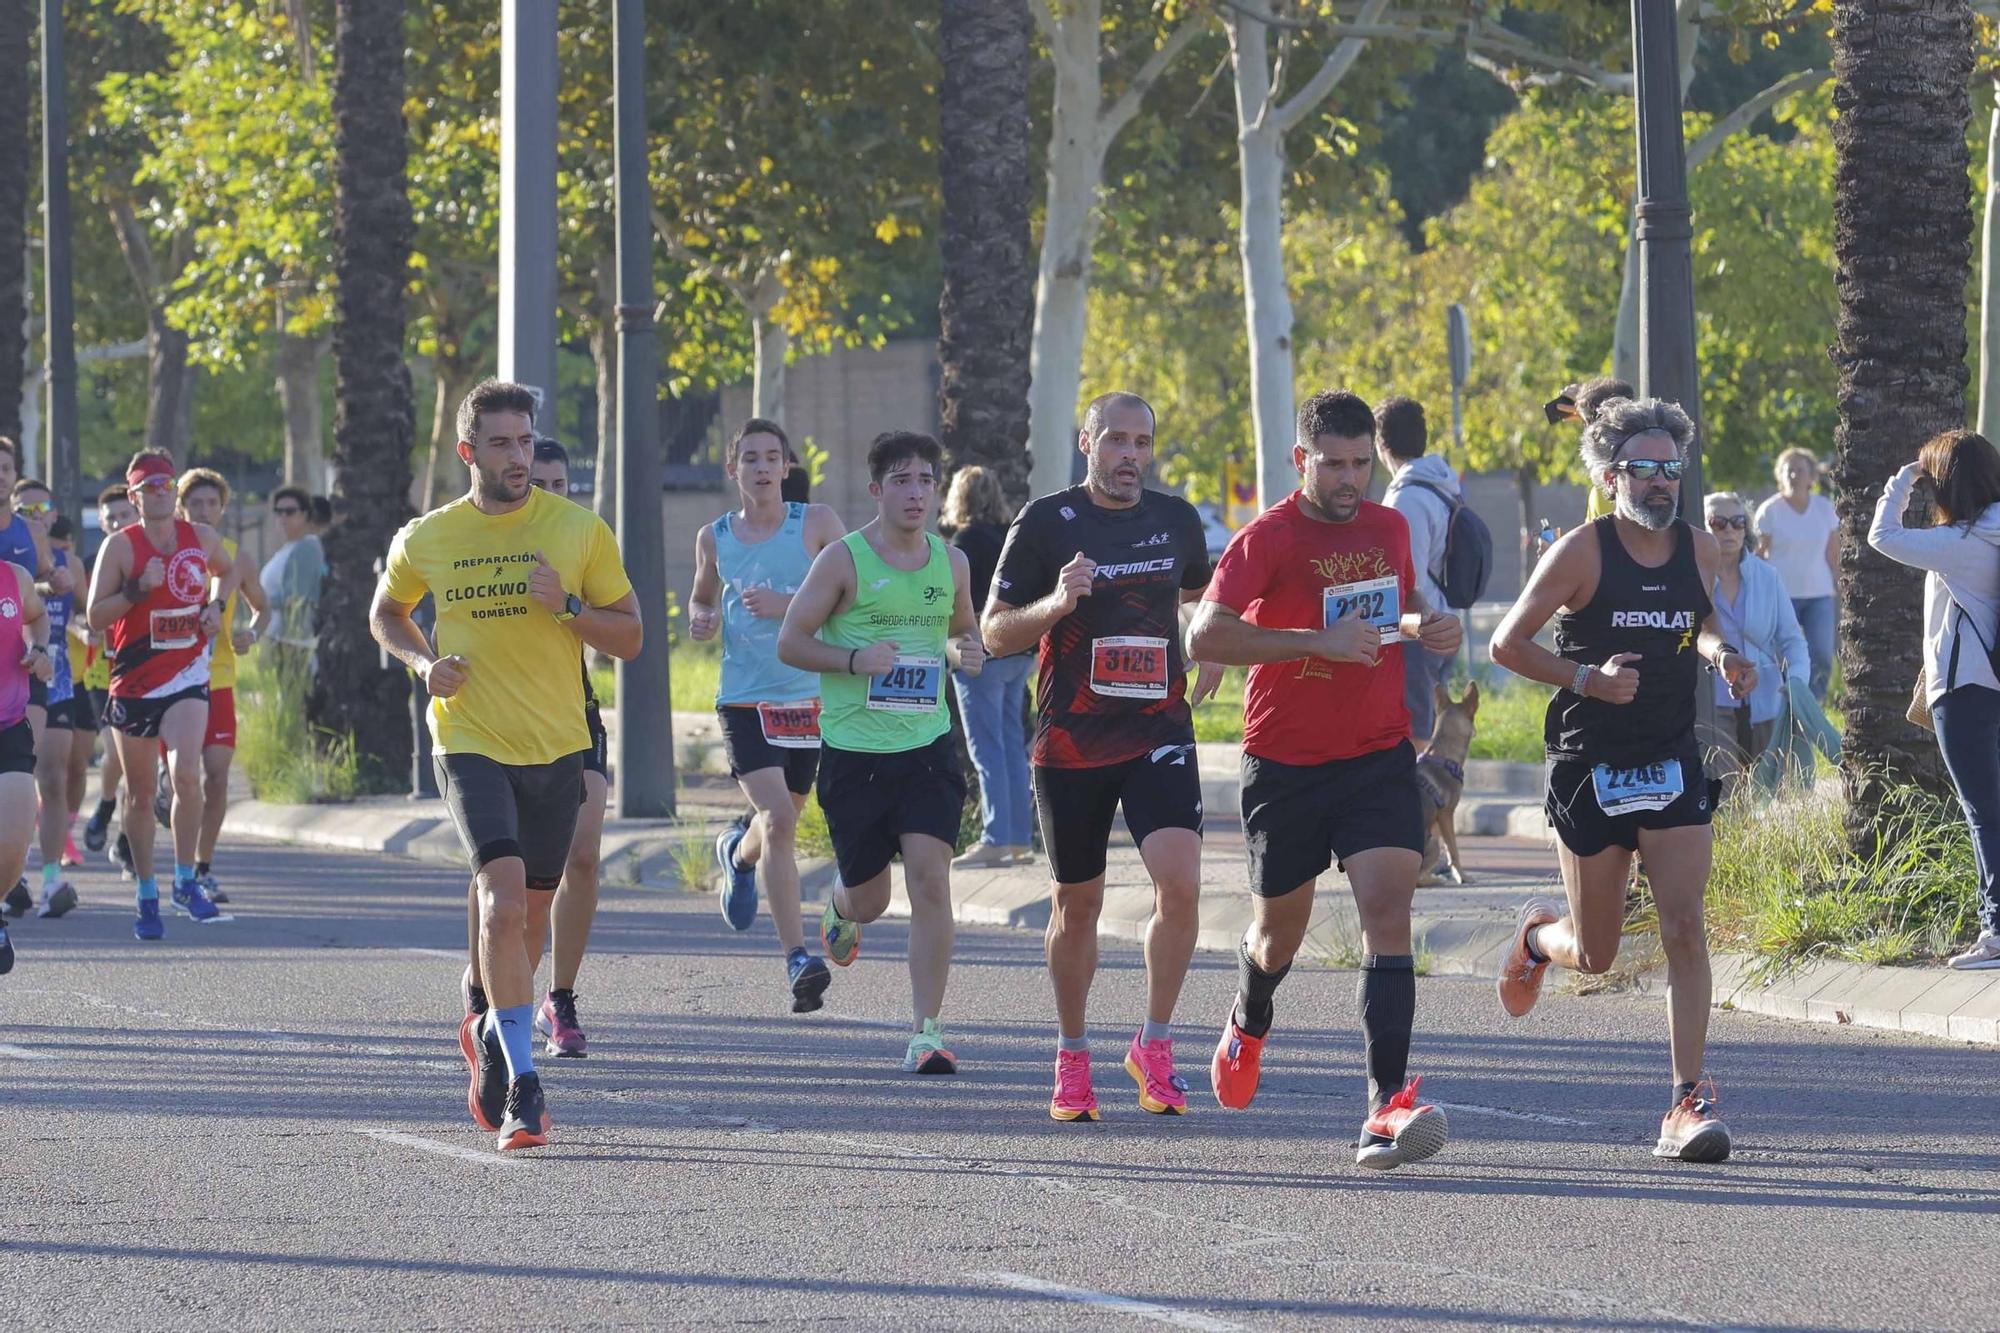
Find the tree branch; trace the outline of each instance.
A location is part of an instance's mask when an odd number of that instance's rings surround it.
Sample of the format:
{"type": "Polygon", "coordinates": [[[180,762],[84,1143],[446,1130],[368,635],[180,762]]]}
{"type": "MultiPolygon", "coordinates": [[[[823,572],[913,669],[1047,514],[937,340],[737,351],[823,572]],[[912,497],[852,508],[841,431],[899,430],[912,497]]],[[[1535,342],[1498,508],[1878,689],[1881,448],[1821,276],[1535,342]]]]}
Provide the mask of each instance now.
{"type": "Polygon", "coordinates": [[[671,256],[695,269],[699,275],[723,286],[748,310],[753,309],[754,297],[750,288],[731,276],[712,260],[702,256],[682,243],[674,233],[669,221],[656,204],[650,207],[650,221],[654,231],[671,256]]]}
{"type": "MultiPolygon", "coordinates": [[[[1343,38],[1312,78],[1294,95],[1275,109],[1274,123],[1278,133],[1283,135],[1293,128],[1323,100],[1349,71],[1365,47],[1368,39],[1354,36],[1343,38]]],[[[1357,24],[1364,25],[1374,24],[1387,8],[1389,0],[1367,0],[1357,16],[1357,24]]]]}
{"type": "Polygon", "coordinates": [[[1060,26],[1046,0],[1030,0],[1030,9],[1036,24],[1045,39],[1054,47],[1060,40],[1060,26]]]}
{"type": "Polygon", "coordinates": [[[1206,25],[1203,18],[1191,18],[1180,25],[1144,62],[1121,94],[1103,114],[1100,121],[1102,141],[1108,143],[1117,136],[1136,114],[1146,93],[1202,32],[1206,25]]]}
{"type": "Polygon", "coordinates": [[[1762,90],[1715,122],[1700,136],[1689,144],[1686,151],[1686,167],[1691,170],[1712,155],[1728,139],[1741,131],[1785,97],[1815,88],[1832,76],[1829,71],[1808,69],[1793,74],[1762,90]]]}

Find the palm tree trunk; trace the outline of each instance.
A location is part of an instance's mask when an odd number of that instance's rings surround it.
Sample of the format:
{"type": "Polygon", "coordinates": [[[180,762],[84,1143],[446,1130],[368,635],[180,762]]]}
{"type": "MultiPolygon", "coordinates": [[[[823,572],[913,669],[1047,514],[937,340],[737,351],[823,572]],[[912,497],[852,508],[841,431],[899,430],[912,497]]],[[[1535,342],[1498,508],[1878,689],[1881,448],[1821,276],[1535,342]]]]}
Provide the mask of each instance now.
{"type": "Polygon", "coordinates": [[[406,673],[384,670],[367,625],[376,567],[397,528],[410,516],[411,452],[415,429],[413,387],[404,354],[406,315],[404,300],[414,230],[407,181],[408,133],[402,110],[405,87],[405,0],[338,0],[333,105],[336,141],[335,264],[337,283],[334,348],[336,378],[334,524],[324,540],[328,571],[319,610],[319,667],[308,709],[317,724],[353,737],[357,753],[378,781],[408,770],[412,743],[406,673]]]}
{"type": "Polygon", "coordinates": [[[1911,667],[1922,632],[1920,575],[1873,552],[1864,538],[1884,482],[1935,432],[1964,425],[1968,384],[1966,310],[1973,233],[1967,138],[1973,47],[1969,6],[1932,0],[1838,0],[1834,7],[1835,91],[1835,241],[1839,308],[1834,359],[1838,374],[1835,478],[1840,488],[1842,616],[1847,728],[1842,757],[1850,844],[1859,855],[1872,853],[1883,835],[1882,806],[1892,783],[1915,781],[1936,790],[1946,789],[1936,746],[1903,717],[1912,686],[1911,667]]]}
{"type": "Polygon", "coordinates": [[[941,435],[951,466],[977,463],[995,470],[1010,501],[1018,505],[1027,498],[1030,366],[1035,266],[1030,254],[1029,208],[1031,203],[1029,88],[1031,18],[1026,0],[993,0],[988,4],[946,3],[940,29],[942,64],[939,154],[942,192],[941,435]]]}
{"type": "Polygon", "coordinates": [[[25,238],[33,143],[29,114],[29,50],[34,10],[29,4],[0,5],[0,436],[19,441],[21,437],[21,404],[26,361],[27,263],[25,238]]]}

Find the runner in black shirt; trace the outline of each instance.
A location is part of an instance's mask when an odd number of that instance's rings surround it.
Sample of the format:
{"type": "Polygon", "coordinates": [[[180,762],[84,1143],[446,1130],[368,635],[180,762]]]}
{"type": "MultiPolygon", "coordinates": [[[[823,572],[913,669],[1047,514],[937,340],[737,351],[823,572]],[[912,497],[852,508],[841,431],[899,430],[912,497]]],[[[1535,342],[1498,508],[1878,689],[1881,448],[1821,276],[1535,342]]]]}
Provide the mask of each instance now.
{"type": "Polygon", "coordinates": [[[1710,595],[1722,562],[1716,539],[1675,518],[1682,470],[1693,427],[1685,412],[1671,403],[1647,399],[1609,401],[1585,428],[1582,451],[1588,475],[1613,497],[1614,512],[1560,538],[1537,565],[1527,588],[1495,633],[1491,651],[1495,664],[1558,689],[1545,721],[1549,818],[1556,831],[1568,907],[1539,897],[1526,904],[1500,972],[1499,996],[1506,1013],[1521,1017],[1535,1004],[1549,962],[1590,974],[1607,971],[1619,950],[1631,856],[1643,854],[1668,964],[1670,1040],[1675,1087],[1654,1154],[1688,1161],[1715,1162],[1728,1157],[1731,1141],[1702,1068],[1712,985],[1702,909],[1714,846],[1710,823],[1718,786],[1707,778],[1693,728],[1702,663],[1724,676],[1737,699],[1754,689],[1755,666],[1715,630],[1710,595]],[[1534,643],[1535,634],[1558,612],[1555,653],[1534,643]]]}
{"type": "MultiPolygon", "coordinates": [[[[1183,1114],[1186,1084],[1173,1071],[1170,1024],[1198,933],[1201,796],[1179,623],[1179,606],[1199,597],[1211,574],[1202,523],[1186,500],[1143,487],[1152,458],[1155,424],[1151,407],[1133,394],[1099,396],[1087,409],[1078,446],[1089,462],[1085,484],[1029,503],[1007,536],[981,625],[990,655],[1005,656],[1039,642],[1038,725],[1032,754],[1038,811],[1055,884],[1047,953],[1058,1008],[1059,1040],[1052,1118],[1097,1120],[1085,1026],[1086,1002],[1094,973],[1108,839],[1120,805],[1156,889],[1156,911],[1146,939],[1148,998],[1146,1022],[1127,1048],[1125,1068],[1138,1084],[1140,1106],[1155,1114],[1183,1114]]],[[[1220,668],[1201,668],[1192,699],[1198,704],[1220,684],[1220,668]]]]}

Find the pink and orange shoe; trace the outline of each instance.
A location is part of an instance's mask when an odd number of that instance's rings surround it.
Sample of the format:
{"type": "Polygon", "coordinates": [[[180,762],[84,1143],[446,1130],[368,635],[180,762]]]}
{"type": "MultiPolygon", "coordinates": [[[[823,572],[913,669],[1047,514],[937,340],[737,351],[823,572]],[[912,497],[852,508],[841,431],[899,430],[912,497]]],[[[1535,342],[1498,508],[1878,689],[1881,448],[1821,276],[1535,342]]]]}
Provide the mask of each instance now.
{"type": "Polygon", "coordinates": [[[1727,1160],[1732,1150],[1731,1135],[1717,1112],[1718,1099],[1714,1083],[1704,1078],[1665,1115],[1654,1156],[1696,1163],[1717,1163],[1727,1160]]]}
{"type": "Polygon", "coordinates": [[[1161,1039],[1147,1044],[1141,1041],[1141,1034],[1134,1035],[1125,1058],[1124,1068],[1138,1086],[1141,1109],[1156,1115],[1181,1115],[1186,1113],[1186,1081],[1175,1073],[1171,1039],[1161,1039]]]}
{"type": "Polygon", "coordinates": [[[1356,1164],[1373,1169],[1385,1170],[1431,1157],[1443,1148],[1448,1138],[1448,1125],[1444,1113],[1435,1106],[1416,1102],[1421,1078],[1414,1078],[1365,1122],[1356,1153],[1356,1164]]]}
{"type": "Polygon", "coordinates": [[[1521,909],[1517,929],[1504,956],[1496,985],[1499,999],[1504,1012],[1513,1017],[1524,1017],[1536,1004],[1548,965],[1547,959],[1538,961],[1528,952],[1527,935],[1533,928],[1560,920],[1560,905],[1551,899],[1539,897],[1528,900],[1521,909]]]}
{"type": "Polygon", "coordinates": [[[1099,1110],[1092,1086],[1090,1053],[1086,1051],[1059,1050],[1057,1054],[1055,1087],[1050,1106],[1051,1119],[1064,1122],[1099,1120],[1099,1110]]]}
{"type": "Polygon", "coordinates": [[[1261,1073],[1261,1051],[1268,1037],[1251,1037],[1238,1026],[1233,1008],[1212,1060],[1211,1073],[1213,1092],[1219,1104],[1228,1109],[1246,1109],[1255,1097],[1261,1073]]]}
{"type": "Polygon", "coordinates": [[[76,846],[73,835],[66,835],[64,848],[60,864],[65,868],[80,867],[84,864],[83,856],[76,846]]]}

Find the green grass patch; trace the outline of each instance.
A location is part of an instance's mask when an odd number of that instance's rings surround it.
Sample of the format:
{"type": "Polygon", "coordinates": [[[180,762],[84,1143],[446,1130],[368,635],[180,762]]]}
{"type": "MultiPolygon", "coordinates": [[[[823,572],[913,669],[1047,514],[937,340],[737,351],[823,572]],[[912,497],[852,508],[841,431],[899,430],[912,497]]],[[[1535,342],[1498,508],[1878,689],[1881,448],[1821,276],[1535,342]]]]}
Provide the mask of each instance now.
{"type": "MultiPolygon", "coordinates": [[[[1544,686],[1495,672],[1496,679],[1482,683],[1475,733],[1468,756],[1473,759],[1540,763],[1545,756],[1543,724],[1547,705],[1554,691],[1544,686]]],[[[1454,695],[1462,693],[1462,681],[1451,686],[1454,695]]]]}
{"type": "Polygon", "coordinates": [[[240,660],[236,687],[239,707],[237,761],[258,800],[289,804],[349,800],[362,793],[363,780],[351,736],[337,736],[307,722],[306,701],[310,682],[303,668],[283,666],[267,647],[240,660]]]}
{"type": "MultiPolygon", "coordinates": [[[[669,685],[672,710],[676,712],[713,712],[720,670],[720,646],[712,640],[704,643],[681,641],[669,651],[669,685]]],[[[615,669],[607,664],[593,666],[590,675],[593,690],[603,708],[616,707],[615,669]]]]}

